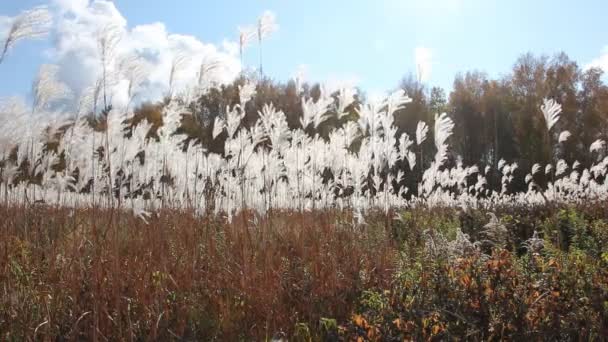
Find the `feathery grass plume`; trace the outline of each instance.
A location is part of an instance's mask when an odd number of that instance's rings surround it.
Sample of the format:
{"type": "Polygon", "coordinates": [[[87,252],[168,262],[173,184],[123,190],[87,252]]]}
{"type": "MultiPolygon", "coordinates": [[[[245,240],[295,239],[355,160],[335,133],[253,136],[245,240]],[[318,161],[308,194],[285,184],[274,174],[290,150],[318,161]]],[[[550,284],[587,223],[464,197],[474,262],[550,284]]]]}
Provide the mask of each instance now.
{"type": "Polygon", "coordinates": [[[25,39],[36,39],[44,37],[48,34],[51,28],[52,21],[52,17],[47,7],[45,6],[39,6],[23,12],[13,19],[6,37],[5,37],[0,54],[0,64],[3,62],[11,48],[18,42],[25,39]]]}
{"type": "Polygon", "coordinates": [[[269,139],[272,149],[280,153],[282,153],[287,146],[291,133],[288,126],[286,118],[284,113],[275,109],[274,105],[270,104],[266,104],[258,114],[260,118],[260,122],[263,128],[265,134],[269,139]]]}
{"type": "Polygon", "coordinates": [[[376,135],[381,128],[380,121],[382,114],[382,106],[377,103],[373,102],[369,102],[361,105],[356,110],[359,117],[358,122],[359,125],[364,134],[368,134],[372,137],[376,136],[376,135]]]}
{"type": "Polygon", "coordinates": [[[499,171],[503,171],[501,170],[504,168],[506,164],[506,160],[502,159],[500,159],[497,166],[499,171]]]}
{"type": "MultiPolygon", "coordinates": [[[[412,148],[419,149],[428,128],[419,122],[414,142],[406,133],[397,137],[393,113],[409,101],[403,92],[394,93],[382,101],[362,103],[358,106],[359,121],[347,120],[336,127],[329,127],[327,140],[301,128],[290,129],[285,114],[270,103],[264,105],[254,122],[243,122],[245,105],[255,94],[253,84],[248,82],[238,88],[237,104],[226,106],[225,115],[216,116],[210,135],[216,140],[225,131],[224,155],[209,152],[191,142],[183,144],[185,136],[180,132],[181,114],[191,110],[187,101],[169,101],[162,106],[162,126],[154,128],[154,139],[148,136],[152,129],[150,123],[136,125],[127,137],[122,133],[128,111],[104,111],[103,121],[96,123],[94,129],[78,114],[95,112],[102,88],[102,78],[81,96],[75,124],[66,128],[65,134],[61,134],[62,123],[51,120],[40,123],[29,132],[20,132],[17,128],[27,126],[10,122],[12,109],[1,114],[0,127],[2,131],[3,159],[13,150],[17,160],[0,161],[1,173],[17,165],[19,184],[2,185],[6,198],[18,198],[27,192],[28,198],[44,199],[51,203],[68,203],[79,206],[110,205],[112,201],[98,202],[93,198],[100,195],[122,200],[144,200],[147,207],[191,208],[200,213],[223,212],[233,214],[240,209],[247,208],[263,213],[273,208],[308,210],[316,208],[384,209],[421,204],[429,205],[472,206],[517,205],[523,203],[544,203],[545,198],[556,202],[579,201],[586,198],[605,198],[608,188],[604,181],[608,166],[608,159],[603,157],[603,146],[594,147],[592,153],[598,152],[597,161],[588,168],[574,167],[568,175],[568,165],[561,161],[546,166],[547,174],[555,177],[544,190],[533,183],[542,166],[534,163],[530,173],[518,175],[516,163],[499,162],[500,184],[489,186],[486,177],[491,175],[490,166],[485,166],[483,175],[479,174],[480,166],[463,164],[457,156],[455,167],[445,168],[449,140],[455,124],[446,114],[436,115],[435,125],[437,154],[426,171],[421,166],[421,183],[417,185],[419,195],[405,200],[406,167],[412,169],[421,164],[412,148]],[[529,191],[510,192],[521,176],[529,191]],[[57,145],[51,151],[44,148],[49,142],[57,145]],[[57,157],[63,155],[66,163],[56,164],[57,157]],[[43,180],[34,184],[28,177],[43,180]],[[57,192],[57,198],[48,197],[57,192]],[[66,169],[58,170],[60,164],[66,169]]],[[[322,88],[319,100],[304,96],[302,125],[318,127],[329,114],[346,107],[348,92],[339,92],[336,100],[322,88]]],[[[55,96],[41,96],[40,103],[53,104],[55,96]]]]}
{"type": "Polygon", "coordinates": [[[427,124],[423,121],[419,121],[417,125],[416,134],[416,141],[417,145],[420,145],[426,140],[429,128],[427,124]]]}
{"type": "Polygon", "coordinates": [[[263,63],[262,46],[263,40],[270,36],[273,33],[277,31],[279,27],[276,21],[276,16],[273,12],[266,10],[261,16],[258,20],[257,25],[257,35],[259,47],[260,76],[263,76],[263,63]]]}
{"type": "Polygon", "coordinates": [[[590,146],[589,151],[592,152],[597,152],[599,153],[606,146],[606,142],[605,141],[601,139],[597,139],[597,140],[593,142],[590,146]]]}
{"type": "Polygon", "coordinates": [[[532,166],[531,173],[533,175],[534,175],[538,173],[541,169],[541,165],[537,163],[536,163],[532,166]]]}
{"type": "Polygon", "coordinates": [[[31,124],[29,116],[30,111],[24,101],[22,97],[12,97],[0,100],[0,161],[10,153],[16,146],[22,142],[25,135],[25,131],[29,124],[31,124]]]}
{"type": "Polygon", "coordinates": [[[565,160],[561,159],[560,159],[557,164],[556,169],[555,176],[559,176],[563,174],[567,171],[568,167],[568,165],[565,160]]]}
{"type": "Polygon", "coordinates": [[[113,24],[109,24],[97,31],[97,45],[100,62],[102,68],[101,81],[101,89],[103,96],[104,111],[108,109],[112,101],[108,97],[108,89],[112,81],[114,81],[111,77],[115,76],[115,70],[113,70],[113,65],[115,61],[115,55],[117,46],[122,39],[122,29],[118,26],[113,24]]]}
{"type": "Polygon", "coordinates": [[[334,103],[334,99],[330,96],[326,95],[325,91],[322,90],[319,98],[316,102],[312,97],[306,98],[302,97],[302,110],[303,114],[300,120],[303,129],[307,128],[312,124],[314,129],[318,128],[318,126],[329,118],[328,113],[330,109],[330,106],[334,103]]]}
{"type": "MultiPolygon", "coordinates": [[[[116,49],[119,43],[122,39],[122,29],[118,26],[113,24],[109,24],[97,31],[97,45],[102,71],[100,78],[103,103],[103,113],[107,115],[111,110],[112,94],[107,93],[109,88],[116,80],[118,70],[115,70],[115,65],[116,49]]],[[[110,138],[109,129],[105,128],[105,133],[105,166],[112,170],[112,166],[109,145],[110,147],[110,138]]],[[[113,184],[113,180],[111,172],[105,174],[107,181],[107,195],[108,203],[113,204],[114,197],[112,194],[113,184]]],[[[106,116],[106,126],[108,121],[106,116]]]]}
{"type": "MultiPolygon", "coordinates": [[[[404,133],[403,132],[399,139],[399,155],[401,160],[408,158],[407,156],[410,151],[410,147],[412,146],[413,142],[410,138],[408,134],[404,133]]],[[[409,165],[411,166],[409,167],[413,169],[413,165],[409,165]]]]}
{"type": "Polygon", "coordinates": [[[398,110],[404,108],[406,104],[410,103],[412,100],[405,92],[403,89],[398,89],[389,95],[383,102],[383,106],[386,106],[386,113],[391,116],[398,110]]]}
{"type": "Polygon", "coordinates": [[[547,126],[547,130],[550,131],[551,129],[559,119],[562,111],[562,106],[553,99],[543,99],[543,105],[541,105],[541,110],[543,114],[547,126]]]}
{"type": "Polygon", "coordinates": [[[225,124],[224,120],[223,120],[218,116],[216,116],[214,120],[213,128],[212,133],[212,138],[215,139],[221,134],[226,127],[225,124]]]}
{"type": "Polygon", "coordinates": [[[571,136],[571,134],[570,132],[566,130],[567,131],[562,131],[559,136],[558,141],[559,143],[563,143],[567,141],[571,136]]]}
{"type": "Polygon", "coordinates": [[[244,110],[246,103],[248,102],[255,96],[257,84],[253,82],[248,81],[243,84],[238,86],[239,94],[240,105],[243,110],[244,110]]]}
{"type": "Polygon", "coordinates": [[[180,76],[183,71],[188,65],[191,61],[191,56],[187,55],[184,51],[178,50],[174,55],[172,59],[171,68],[169,76],[169,95],[171,99],[175,92],[175,83],[180,76]]]}
{"type": "Polygon", "coordinates": [[[435,160],[439,167],[447,158],[447,149],[448,147],[446,143],[447,139],[451,136],[454,126],[454,122],[448,117],[446,113],[442,113],[441,115],[435,115],[435,143],[437,150],[435,160]]]}
{"type": "Polygon", "coordinates": [[[32,111],[38,111],[46,108],[55,101],[65,99],[71,95],[71,91],[67,85],[56,78],[60,67],[55,65],[45,64],[40,67],[37,77],[32,86],[32,91],[34,99],[32,111]]]}
{"type": "Polygon", "coordinates": [[[127,55],[120,60],[118,64],[118,70],[128,82],[127,93],[127,108],[128,108],[133,99],[137,94],[141,85],[146,79],[151,66],[143,57],[136,55],[127,55]]]}
{"type": "Polygon", "coordinates": [[[231,108],[227,107],[226,110],[226,126],[228,133],[228,138],[233,138],[235,134],[239,128],[244,115],[241,111],[240,107],[237,105],[231,108]]]}
{"type": "Polygon", "coordinates": [[[256,37],[256,29],[248,26],[244,27],[238,27],[239,41],[239,53],[241,65],[241,68],[244,69],[244,51],[249,45],[256,37]]]}
{"type": "Polygon", "coordinates": [[[198,75],[198,86],[204,91],[213,84],[213,77],[215,72],[220,69],[224,66],[222,61],[215,56],[209,55],[205,55],[200,64],[198,75]]]}
{"type": "Polygon", "coordinates": [[[347,107],[348,107],[355,102],[356,89],[349,87],[343,87],[339,89],[338,97],[337,118],[339,120],[348,115],[346,112],[347,107]]]}
{"type": "Polygon", "coordinates": [[[435,115],[435,143],[437,150],[434,161],[433,161],[428,169],[423,172],[421,184],[419,188],[419,195],[422,196],[426,195],[427,196],[434,192],[435,188],[451,185],[452,181],[448,170],[442,173],[440,169],[447,157],[448,146],[446,142],[451,135],[454,127],[454,123],[445,113],[435,115]],[[443,173],[445,176],[441,177],[443,173]]]}

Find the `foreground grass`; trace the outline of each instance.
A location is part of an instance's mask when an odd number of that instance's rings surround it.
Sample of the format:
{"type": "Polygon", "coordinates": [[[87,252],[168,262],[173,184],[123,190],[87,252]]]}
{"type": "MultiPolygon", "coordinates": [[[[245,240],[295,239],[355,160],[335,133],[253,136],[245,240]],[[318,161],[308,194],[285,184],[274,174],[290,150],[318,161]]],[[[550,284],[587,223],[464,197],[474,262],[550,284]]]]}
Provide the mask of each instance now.
{"type": "Polygon", "coordinates": [[[497,210],[500,221],[497,227],[484,227],[489,219],[485,212],[448,209],[420,209],[398,213],[369,215],[365,225],[355,225],[349,212],[275,212],[264,218],[248,213],[229,222],[217,217],[197,218],[186,212],[158,212],[146,223],[126,213],[114,211],[57,209],[41,206],[25,208],[1,208],[0,271],[0,340],[66,339],[79,340],[264,340],[281,336],[300,341],[320,340],[487,339],[600,339],[608,334],[608,210],[604,204],[597,203],[579,207],[553,207],[497,210]],[[540,239],[530,240],[536,230],[540,239]]]}

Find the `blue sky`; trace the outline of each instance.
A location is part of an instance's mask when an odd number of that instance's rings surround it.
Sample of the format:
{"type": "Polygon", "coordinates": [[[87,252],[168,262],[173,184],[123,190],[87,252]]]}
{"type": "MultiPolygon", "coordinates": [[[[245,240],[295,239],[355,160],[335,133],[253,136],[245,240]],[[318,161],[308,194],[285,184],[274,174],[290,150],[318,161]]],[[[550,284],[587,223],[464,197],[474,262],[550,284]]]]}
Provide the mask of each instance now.
{"type": "MultiPolygon", "coordinates": [[[[165,23],[167,32],[192,35],[201,41],[219,46],[226,40],[237,41],[237,26],[252,25],[264,9],[275,12],[280,28],[264,44],[265,72],[273,78],[283,80],[292,77],[300,65],[305,65],[309,80],[354,80],[370,93],[393,89],[405,73],[416,71],[415,49],[420,46],[430,51],[428,86],[438,85],[449,89],[456,73],[469,70],[485,71],[494,78],[506,73],[521,53],[550,54],[563,51],[582,66],[602,60],[607,66],[608,26],[605,22],[608,1],[512,1],[448,0],[412,1],[401,0],[369,1],[316,0],[298,1],[266,0],[262,1],[138,0],[115,0],[114,5],[126,20],[129,28],[159,22],[165,23]]],[[[46,41],[28,41],[19,43],[0,67],[0,96],[26,94],[40,64],[54,61],[49,50],[56,39],[51,37],[46,41]]],[[[48,1],[22,0],[0,1],[0,16],[13,16],[25,9],[41,4],[54,4],[48,1]]],[[[257,46],[251,45],[245,56],[246,64],[257,65],[257,46]]]]}

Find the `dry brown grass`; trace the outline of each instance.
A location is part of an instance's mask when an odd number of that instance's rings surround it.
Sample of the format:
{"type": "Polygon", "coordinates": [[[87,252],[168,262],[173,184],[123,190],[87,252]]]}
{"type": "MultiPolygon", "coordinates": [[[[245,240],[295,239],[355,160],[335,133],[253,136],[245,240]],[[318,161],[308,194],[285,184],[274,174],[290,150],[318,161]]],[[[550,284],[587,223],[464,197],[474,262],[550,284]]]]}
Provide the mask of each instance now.
{"type": "Polygon", "coordinates": [[[333,212],[298,213],[276,212],[265,218],[256,218],[252,213],[237,217],[230,223],[217,218],[196,219],[191,213],[168,211],[155,214],[148,225],[128,214],[115,211],[58,209],[39,206],[30,208],[1,208],[0,273],[1,308],[0,329],[2,338],[13,339],[56,338],[97,340],[238,339],[265,339],[282,330],[289,334],[297,322],[304,322],[314,327],[323,316],[345,321],[352,315],[356,301],[362,290],[388,286],[393,274],[397,250],[385,229],[354,227],[349,214],[333,212]]]}
{"type": "Polygon", "coordinates": [[[605,335],[608,330],[608,211],[604,203],[595,202],[574,206],[495,208],[494,212],[506,230],[497,243],[466,253],[441,243],[455,239],[460,229],[475,241],[487,240],[488,211],[447,208],[420,208],[401,212],[397,221],[394,213],[368,213],[366,226],[355,225],[348,211],[317,211],[305,213],[276,211],[262,217],[247,212],[229,222],[214,215],[199,219],[191,213],[166,210],[152,214],[148,225],[128,212],[96,209],[69,210],[44,206],[0,208],[0,340],[92,340],[96,341],[191,340],[268,340],[282,332],[292,341],[324,340],[433,340],[467,336],[470,340],[486,340],[500,335],[507,339],[535,339],[547,336],[565,340],[583,340],[605,335]],[[543,247],[530,255],[524,246],[535,231],[541,235],[543,247]],[[429,235],[438,242],[433,250],[427,248],[429,235]]]}

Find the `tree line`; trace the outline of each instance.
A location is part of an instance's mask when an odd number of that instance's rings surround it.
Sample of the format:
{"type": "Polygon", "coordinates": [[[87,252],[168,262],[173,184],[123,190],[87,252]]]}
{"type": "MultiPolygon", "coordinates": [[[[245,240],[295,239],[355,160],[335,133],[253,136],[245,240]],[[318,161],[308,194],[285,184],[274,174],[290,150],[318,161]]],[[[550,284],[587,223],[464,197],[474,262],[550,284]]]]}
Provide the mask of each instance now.
{"type": "MultiPolygon", "coordinates": [[[[608,138],[608,87],[603,80],[603,70],[596,68],[584,69],[564,53],[549,56],[538,56],[528,53],[519,57],[508,74],[493,79],[481,71],[469,71],[455,76],[452,88],[449,92],[439,87],[431,87],[418,81],[413,75],[406,75],[398,85],[413,101],[395,113],[397,136],[404,132],[415,137],[418,121],[425,121],[431,128],[436,113],[447,113],[455,123],[454,133],[450,140],[450,160],[452,164],[462,161],[466,165],[493,165],[495,170],[501,159],[517,163],[526,171],[535,163],[550,163],[562,159],[569,163],[577,161],[587,166],[593,157],[587,150],[595,140],[608,138]],[[540,108],[544,98],[552,98],[563,106],[561,120],[548,132],[540,108]],[[560,132],[571,132],[567,140],[560,139],[560,132]]],[[[181,133],[187,133],[188,139],[200,144],[209,151],[222,153],[225,136],[212,137],[213,125],[216,117],[225,115],[226,108],[239,102],[238,87],[252,78],[257,78],[257,95],[245,108],[246,116],[241,125],[249,127],[254,124],[264,104],[273,103],[277,109],[285,112],[290,129],[299,128],[302,111],[302,99],[311,97],[316,100],[324,90],[320,84],[299,84],[297,80],[281,82],[254,74],[243,75],[232,83],[215,88],[195,99],[189,106],[190,110],[182,115],[181,133]]],[[[315,129],[321,137],[327,138],[328,132],[348,120],[357,120],[357,107],[366,100],[366,92],[356,88],[355,101],[347,110],[349,115],[339,119],[333,116],[315,129]]],[[[166,101],[155,104],[144,104],[135,110],[134,123],[145,118],[157,127],[162,123],[161,110],[166,101]]],[[[435,153],[433,144],[426,144],[419,154],[429,156],[435,153]]],[[[420,161],[423,170],[431,163],[430,159],[420,161]]]]}

